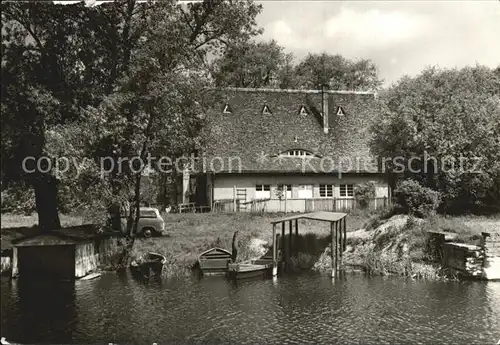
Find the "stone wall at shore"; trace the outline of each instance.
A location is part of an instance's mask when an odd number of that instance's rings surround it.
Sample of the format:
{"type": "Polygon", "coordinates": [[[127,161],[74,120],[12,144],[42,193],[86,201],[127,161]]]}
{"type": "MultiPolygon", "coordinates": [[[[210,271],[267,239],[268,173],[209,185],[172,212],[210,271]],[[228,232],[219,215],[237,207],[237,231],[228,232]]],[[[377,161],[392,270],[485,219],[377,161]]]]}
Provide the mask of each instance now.
{"type": "Polygon", "coordinates": [[[479,278],[483,277],[484,250],[479,246],[460,243],[449,242],[443,244],[443,258],[442,262],[444,266],[463,272],[467,276],[479,278]]]}
{"type": "Polygon", "coordinates": [[[451,242],[452,237],[448,233],[436,232],[429,232],[429,250],[435,259],[440,262],[443,266],[457,271],[467,277],[480,278],[490,280],[500,280],[500,232],[483,232],[481,241],[479,245],[451,242]],[[448,236],[448,242],[444,239],[448,236]]]}

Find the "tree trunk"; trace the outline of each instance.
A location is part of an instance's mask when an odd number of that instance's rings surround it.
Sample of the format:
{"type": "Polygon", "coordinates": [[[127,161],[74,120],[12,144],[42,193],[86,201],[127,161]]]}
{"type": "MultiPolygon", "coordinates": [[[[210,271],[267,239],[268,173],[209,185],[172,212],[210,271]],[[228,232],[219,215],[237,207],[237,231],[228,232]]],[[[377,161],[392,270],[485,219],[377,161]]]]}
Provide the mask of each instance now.
{"type": "Polygon", "coordinates": [[[116,203],[114,203],[108,208],[109,218],[109,224],[112,230],[117,231],[122,231],[121,222],[121,208],[120,204],[116,203]]]}
{"type": "MultiPolygon", "coordinates": [[[[108,209],[108,224],[112,230],[123,232],[122,226],[121,219],[122,206],[119,201],[115,201],[108,209]]],[[[116,170],[112,172],[111,183],[112,192],[114,196],[118,196],[122,187],[122,182],[117,178],[117,174],[116,170]]],[[[116,164],[116,158],[115,161],[116,164]]]]}
{"type": "Polygon", "coordinates": [[[35,194],[36,210],[38,214],[38,224],[42,232],[46,232],[57,229],[60,229],[61,227],[58,211],[58,199],[57,195],[58,191],[58,181],[54,176],[47,174],[39,174],[32,183],[35,190],[35,194]]]}
{"type": "Polygon", "coordinates": [[[120,260],[118,264],[118,270],[122,270],[126,268],[129,264],[130,256],[131,252],[132,252],[138,230],[138,224],[140,216],[140,189],[141,177],[140,173],[135,177],[134,194],[134,202],[130,205],[127,219],[126,240],[126,245],[122,253],[120,260]]]}

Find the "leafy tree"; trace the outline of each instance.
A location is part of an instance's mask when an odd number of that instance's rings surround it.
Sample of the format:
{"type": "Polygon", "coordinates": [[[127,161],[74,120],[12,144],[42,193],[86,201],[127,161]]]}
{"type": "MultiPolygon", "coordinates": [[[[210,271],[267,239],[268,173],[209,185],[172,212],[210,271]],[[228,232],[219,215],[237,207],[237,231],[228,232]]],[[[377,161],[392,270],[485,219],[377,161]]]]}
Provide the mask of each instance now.
{"type": "Polygon", "coordinates": [[[5,183],[2,187],[6,187],[12,182],[26,180],[34,187],[37,211],[39,215],[39,224],[43,231],[60,227],[57,205],[57,180],[52,174],[36,172],[28,175],[22,167],[23,160],[27,157],[37,158],[44,156],[45,130],[56,123],[71,121],[76,117],[82,96],[79,90],[84,90],[85,79],[80,78],[78,55],[83,41],[74,38],[82,31],[85,14],[83,6],[65,7],[39,3],[4,3],[2,7],[2,91],[2,179],[5,183]],[[68,25],[70,19],[75,25],[68,25]]]}
{"type": "Polygon", "coordinates": [[[329,88],[335,90],[376,90],[381,87],[382,81],[378,75],[378,70],[376,66],[372,61],[365,59],[354,61],[349,60],[339,55],[334,55],[324,53],[320,54],[309,54],[295,67],[296,81],[296,86],[303,88],[310,88],[315,89],[323,85],[328,85],[329,88]]]}
{"type": "Polygon", "coordinates": [[[374,181],[369,181],[362,184],[357,185],[354,189],[354,196],[359,205],[363,208],[365,208],[369,206],[370,200],[376,197],[376,182],[374,181]]]}
{"type": "Polygon", "coordinates": [[[245,41],[230,47],[222,57],[215,61],[214,66],[214,75],[216,86],[248,87],[250,88],[273,87],[283,87],[290,83],[285,79],[290,77],[290,73],[287,73],[287,68],[291,73],[291,63],[292,55],[285,53],[283,48],[276,43],[275,39],[268,42],[263,42],[245,41]]]}
{"type": "MultiPolygon", "coordinates": [[[[4,74],[2,81],[2,179],[2,188],[18,180],[28,180],[34,186],[40,227],[45,230],[59,228],[57,191],[60,181],[51,169],[48,173],[27,174],[19,167],[26,156],[41,157],[49,154],[47,147],[70,142],[75,139],[75,128],[86,129],[92,112],[84,109],[107,111],[111,107],[130,107],[127,120],[135,116],[144,120],[144,110],[130,104],[154,86],[166,93],[183,92],[181,85],[159,78],[164,84],[152,84],[153,72],[160,69],[178,68],[175,80],[179,81],[179,70],[188,75],[194,60],[203,67],[209,54],[218,55],[234,42],[248,39],[259,32],[255,27],[255,17],[262,8],[251,1],[228,2],[219,0],[177,5],[172,1],[138,3],[132,0],[109,3],[87,8],[81,3],[77,5],[54,5],[46,2],[14,3],[2,4],[2,66],[4,74]],[[132,64],[136,54],[142,57],[141,73],[132,64]],[[155,42],[161,50],[154,50],[150,43],[155,42]],[[134,90],[133,83],[144,88],[139,91],[134,90]],[[141,80],[143,74],[148,75],[148,83],[141,80]],[[154,60],[156,65],[146,64],[147,59],[154,60]]],[[[74,146],[75,155],[94,157],[94,166],[89,167],[90,171],[96,167],[98,157],[113,156],[118,160],[119,150],[130,152],[137,147],[132,138],[118,147],[119,137],[111,134],[99,137],[97,131],[91,146],[74,146]]],[[[110,193],[120,200],[125,178],[114,170],[109,180],[110,193]]],[[[111,203],[109,209],[114,225],[119,227],[120,213],[117,201],[111,203]]],[[[132,133],[122,133],[126,139],[132,133]]],[[[130,125],[127,130],[136,129],[130,125]]]]}
{"type": "Polygon", "coordinates": [[[380,97],[379,117],[373,128],[372,152],[385,160],[384,167],[391,173],[398,173],[407,178],[413,178],[425,186],[441,192],[443,198],[442,209],[446,211],[457,211],[500,208],[500,76],[491,69],[481,66],[459,69],[446,69],[428,68],[415,78],[405,77],[380,97]]]}
{"type": "Polygon", "coordinates": [[[378,71],[374,63],[369,60],[350,61],[339,55],[321,54],[310,54],[296,65],[294,55],[286,52],[275,40],[267,42],[244,41],[228,49],[225,55],[214,62],[213,72],[215,81],[218,86],[261,88],[267,87],[278,88],[303,88],[315,89],[325,85],[334,90],[377,90],[382,83],[378,76],[378,71]]]}
{"type": "Polygon", "coordinates": [[[429,188],[423,186],[416,181],[411,179],[408,179],[400,182],[394,192],[397,205],[403,212],[420,217],[426,217],[434,215],[439,206],[441,199],[440,193],[429,188]]]}
{"type": "Polygon", "coordinates": [[[34,172],[28,175],[22,168],[22,162],[28,155],[37,158],[50,155],[46,149],[47,131],[58,125],[69,124],[79,120],[83,107],[100,104],[103,96],[112,91],[117,81],[127,69],[132,50],[145,29],[146,7],[138,8],[133,0],[91,8],[85,7],[82,3],[70,6],[54,5],[46,2],[14,3],[2,3],[2,39],[4,51],[2,66],[5,77],[2,81],[3,114],[2,119],[2,151],[4,179],[7,183],[26,179],[34,186],[40,228],[47,230],[60,227],[58,216],[58,188],[61,182],[50,168],[47,173],[34,172]],[[133,26],[137,21],[142,24],[133,26]]]}

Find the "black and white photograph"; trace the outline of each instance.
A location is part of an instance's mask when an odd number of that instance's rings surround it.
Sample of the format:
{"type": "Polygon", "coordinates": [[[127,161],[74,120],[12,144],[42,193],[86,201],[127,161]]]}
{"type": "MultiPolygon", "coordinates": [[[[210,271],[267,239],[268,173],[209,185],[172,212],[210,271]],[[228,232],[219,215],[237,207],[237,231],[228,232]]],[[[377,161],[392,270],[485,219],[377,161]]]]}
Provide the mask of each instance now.
{"type": "Polygon", "coordinates": [[[1,2],[1,117],[0,174],[1,198],[1,344],[183,345],[388,344],[500,345],[500,0],[371,0],[5,0],[1,2]]]}

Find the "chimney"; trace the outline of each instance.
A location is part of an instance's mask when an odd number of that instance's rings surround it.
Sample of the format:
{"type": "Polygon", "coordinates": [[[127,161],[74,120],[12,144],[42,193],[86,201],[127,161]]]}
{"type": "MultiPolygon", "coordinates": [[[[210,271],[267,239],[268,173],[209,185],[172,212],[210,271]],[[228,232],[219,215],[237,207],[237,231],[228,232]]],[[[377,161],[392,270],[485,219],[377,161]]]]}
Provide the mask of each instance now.
{"type": "Polygon", "coordinates": [[[321,88],[322,94],[322,107],[323,125],[324,133],[328,135],[329,129],[329,121],[328,100],[328,95],[327,91],[328,89],[328,85],[324,84],[322,84],[322,90],[321,88]]]}

